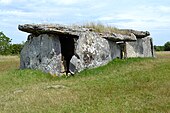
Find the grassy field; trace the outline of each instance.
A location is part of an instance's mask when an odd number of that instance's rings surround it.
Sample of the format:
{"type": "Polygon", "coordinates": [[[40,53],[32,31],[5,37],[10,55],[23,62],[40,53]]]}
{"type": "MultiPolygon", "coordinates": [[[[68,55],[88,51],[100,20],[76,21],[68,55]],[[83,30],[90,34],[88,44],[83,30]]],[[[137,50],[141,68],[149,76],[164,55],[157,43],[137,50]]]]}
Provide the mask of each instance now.
{"type": "Polygon", "coordinates": [[[49,74],[45,74],[39,71],[27,70],[18,70],[19,64],[19,57],[15,56],[0,56],[0,113],[67,113],[170,113],[170,52],[159,52],[156,59],[148,58],[144,59],[140,58],[121,60],[117,59],[113,61],[106,66],[100,67],[96,69],[86,70],[78,74],[73,77],[63,77],[59,78],[55,77],[51,77],[49,74]]]}

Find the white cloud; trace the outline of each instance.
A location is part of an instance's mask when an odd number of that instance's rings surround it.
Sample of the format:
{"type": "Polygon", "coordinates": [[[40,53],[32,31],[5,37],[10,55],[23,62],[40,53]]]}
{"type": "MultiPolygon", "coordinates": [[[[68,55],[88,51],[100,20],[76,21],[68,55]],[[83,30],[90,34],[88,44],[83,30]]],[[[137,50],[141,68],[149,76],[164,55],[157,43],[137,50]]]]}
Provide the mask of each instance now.
{"type": "Polygon", "coordinates": [[[114,20],[115,18],[115,17],[111,15],[109,16],[103,16],[98,18],[99,21],[105,21],[114,20]]]}
{"type": "Polygon", "coordinates": [[[159,10],[165,13],[170,13],[170,6],[161,6],[160,5],[159,10]]]}
{"type": "Polygon", "coordinates": [[[13,0],[0,0],[0,4],[2,4],[6,5],[11,4],[13,0]]]}
{"type": "MultiPolygon", "coordinates": [[[[80,0],[82,1],[78,0],[43,0],[39,1],[35,0],[29,0],[26,2],[30,3],[35,4],[42,4],[46,5],[50,4],[55,5],[73,5],[77,3],[81,3],[86,0],[80,0]],[[28,2],[28,1],[29,1],[30,2],[28,2]]],[[[27,1],[25,0],[24,0],[25,2],[27,1]]]]}
{"type": "Polygon", "coordinates": [[[0,15],[14,16],[22,16],[27,15],[29,14],[20,10],[0,10],[0,15]]]}
{"type": "Polygon", "coordinates": [[[105,21],[114,26],[124,28],[130,28],[144,30],[144,29],[149,30],[161,29],[160,30],[170,29],[170,15],[169,15],[165,13],[170,13],[170,7],[160,6],[155,7],[147,6],[142,6],[138,7],[135,7],[135,9],[121,11],[118,13],[112,12],[112,15],[110,12],[106,15],[103,15],[97,19],[100,21],[105,21]]]}
{"type": "Polygon", "coordinates": [[[53,2],[63,5],[72,5],[79,2],[81,0],[59,0],[55,1],[57,0],[53,0],[53,2]]]}

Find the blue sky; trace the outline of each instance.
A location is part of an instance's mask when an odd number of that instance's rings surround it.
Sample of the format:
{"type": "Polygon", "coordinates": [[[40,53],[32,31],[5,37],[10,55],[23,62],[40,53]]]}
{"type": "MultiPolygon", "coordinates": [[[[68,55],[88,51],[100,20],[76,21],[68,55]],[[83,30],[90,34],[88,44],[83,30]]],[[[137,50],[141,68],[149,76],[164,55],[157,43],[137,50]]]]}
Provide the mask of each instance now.
{"type": "Polygon", "coordinates": [[[126,28],[146,31],[150,31],[152,37],[155,45],[163,45],[165,42],[170,41],[170,0],[144,0],[140,1],[134,0],[0,0],[0,31],[3,31],[8,37],[12,38],[12,43],[21,43],[22,41],[26,41],[28,34],[20,31],[17,28],[19,24],[34,23],[47,23],[70,24],[81,24],[89,22],[99,22],[107,25],[111,25],[120,28],[126,28]]]}

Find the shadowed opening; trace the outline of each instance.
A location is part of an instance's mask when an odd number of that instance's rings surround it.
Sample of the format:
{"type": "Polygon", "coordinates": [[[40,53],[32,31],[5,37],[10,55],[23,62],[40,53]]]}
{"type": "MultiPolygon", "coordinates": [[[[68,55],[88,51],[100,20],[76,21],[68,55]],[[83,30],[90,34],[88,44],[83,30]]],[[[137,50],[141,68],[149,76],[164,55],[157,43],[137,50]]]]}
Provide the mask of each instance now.
{"type": "Polygon", "coordinates": [[[125,59],[127,57],[126,48],[126,43],[124,41],[116,43],[120,46],[120,59],[125,59]]]}
{"type": "Polygon", "coordinates": [[[67,35],[69,36],[65,35],[60,35],[59,38],[61,44],[61,48],[62,60],[64,68],[64,70],[62,71],[66,72],[67,75],[69,72],[69,67],[70,61],[73,55],[74,55],[75,47],[75,41],[76,37],[75,36],[67,35]]]}

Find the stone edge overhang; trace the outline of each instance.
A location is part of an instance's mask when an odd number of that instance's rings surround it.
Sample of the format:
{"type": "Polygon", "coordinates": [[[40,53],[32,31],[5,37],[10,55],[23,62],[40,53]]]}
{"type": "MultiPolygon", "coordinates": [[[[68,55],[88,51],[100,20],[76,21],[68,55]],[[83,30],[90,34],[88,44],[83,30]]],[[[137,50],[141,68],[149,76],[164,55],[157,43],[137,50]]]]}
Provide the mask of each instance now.
{"type": "Polygon", "coordinates": [[[136,37],[137,38],[144,38],[148,36],[150,36],[150,32],[148,31],[139,31],[131,29],[120,29],[121,31],[130,32],[128,33],[133,33],[136,37]]]}
{"type": "MultiPolygon", "coordinates": [[[[50,34],[67,35],[76,36],[80,36],[81,33],[86,32],[93,32],[95,31],[93,31],[89,28],[85,28],[80,26],[69,26],[57,24],[23,24],[25,25],[20,25],[19,24],[18,29],[24,32],[30,33],[33,34],[50,34]]],[[[140,31],[129,29],[120,29],[123,31],[131,33],[129,34],[131,35],[127,35],[112,33],[97,33],[96,31],[95,33],[99,34],[100,37],[116,42],[121,41],[136,41],[138,37],[139,38],[143,38],[148,36],[151,34],[148,31],[144,32],[145,31],[140,31]]]]}
{"type": "Polygon", "coordinates": [[[113,34],[105,34],[101,37],[109,40],[110,40],[114,42],[124,41],[128,42],[129,41],[136,41],[137,40],[136,36],[132,33],[130,35],[126,35],[111,33],[113,34]]]}
{"type": "Polygon", "coordinates": [[[66,26],[58,24],[23,24],[25,25],[20,25],[19,24],[18,29],[21,31],[34,34],[46,34],[44,33],[51,34],[68,35],[79,36],[80,31],[81,32],[85,32],[90,30],[89,29],[76,26],[72,27],[70,26],[66,26]]]}

